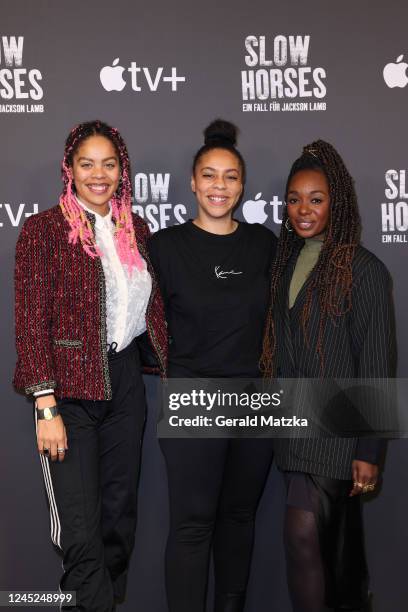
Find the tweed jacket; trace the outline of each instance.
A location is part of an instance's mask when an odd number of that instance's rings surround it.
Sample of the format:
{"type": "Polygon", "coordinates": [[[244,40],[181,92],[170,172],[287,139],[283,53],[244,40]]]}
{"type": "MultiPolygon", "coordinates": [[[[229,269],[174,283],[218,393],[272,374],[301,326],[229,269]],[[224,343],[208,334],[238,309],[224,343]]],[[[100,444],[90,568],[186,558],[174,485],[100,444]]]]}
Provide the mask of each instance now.
{"type": "MultiPolygon", "coordinates": [[[[366,378],[393,378],[396,373],[396,338],[390,274],[382,262],[374,255],[360,245],[356,250],[353,262],[352,306],[350,312],[334,320],[328,319],[323,340],[324,362],[324,377],[329,379],[366,378]]],[[[292,308],[288,308],[288,292],[297,257],[304,243],[300,240],[296,251],[287,266],[280,283],[274,307],[274,317],[277,347],[276,360],[276,373],[279,378],[321,378],[321,363],[316,348],[319,320],[319,304],[317,292],[312,296],[311,314],[308,327],[309,345],[305,342],[301,319],[302,310],[308,287],[313,277],[313,271],[300,291],[292,308]]],[[[353,458],[377,464],[385,443],[371,438],[326,438],[308,438],[279,439],[275,440],[277,465],[283,470],[300,471],[338,479],[350,479],[353,458]]]]}
{"type": "MultiPolygon", "coordinates": [[[[28,218],[23,227],[18,240],[16,250],[15,285],[15,314],[17,361],[13,382],[17,390],[23,391],[28,395],[40,390],[52,388],[57,396],[93,400],[108,400],[112,398],[107,352],[106,307],[106,289],[102,263],[99,257],[93,258],[86,253],[79,241],[74,245],[68,243],[69,226],[58,205],[50,209],[28,218]]],[[[167,334],[162,300],[148,254],[146,244],[150,233],[147,224],[138,215],[133,215],[133,223],[139,251],[146,261],[152,280],[152,290],[146,313],[146,323],[148,336],[157,358],[163,376],[167,370],[167,334]]],[[[94,214],[86,213],[92,225],[96,222],[94,214]]]]}

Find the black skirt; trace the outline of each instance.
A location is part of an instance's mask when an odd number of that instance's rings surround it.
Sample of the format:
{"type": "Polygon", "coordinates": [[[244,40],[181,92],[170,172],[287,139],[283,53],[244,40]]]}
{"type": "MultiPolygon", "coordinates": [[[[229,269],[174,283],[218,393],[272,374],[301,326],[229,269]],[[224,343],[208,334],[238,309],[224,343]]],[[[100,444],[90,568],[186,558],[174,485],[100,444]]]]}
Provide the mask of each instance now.
{"type": "Polygon", "coordinates": [[[325,569],[326,599],[327,606],[339,611],[352,611],[364,609],[368,601],[368,572],[365,552],[361,500],[361,496],[349,497],[353,481],[328,478],[307,473],[293,472],[283,472],[287,490],[286,504],[314,513],[318,531],[323,564],[325,569]]]}

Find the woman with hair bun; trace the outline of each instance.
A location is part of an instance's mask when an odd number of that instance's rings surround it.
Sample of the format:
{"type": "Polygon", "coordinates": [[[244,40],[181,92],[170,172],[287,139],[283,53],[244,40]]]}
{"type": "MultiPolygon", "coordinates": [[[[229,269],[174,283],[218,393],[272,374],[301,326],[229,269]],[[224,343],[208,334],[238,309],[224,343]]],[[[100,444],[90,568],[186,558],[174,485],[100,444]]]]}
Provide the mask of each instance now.
{"type": "MultiPolygon", "coordinates": [[[[390,275],[383,263],[360,244],[361,225],[353,181],[339,154],[330,144],[320,140],[306,146],[291,168],[286,187],[286,204],[271,281],[271,305],[268,315],[261,364],[266,377],[316,379],[336,379],[384,379],[396,377],[396,341],[390,275]]],[[[275,459],[284,476],[287,489],[284,535],[289,589],[294,612],[322,612],[326,605],[337,612],[344,610],[363,612],[370,609],[361,509],[361,494],[375,490],[379,477],[379,464],[385,441],[359,437],[328,437],[277,439],[275,445],[275,459]]],[[[347,414],[347,395],[336,402],[336,408],[347,414]]],[[[297,402],[291,405],[295,414],[303,406],[297,402]]]]}
{"type": "MultiPolygon", "coordinates": [[[[191,188],[196,197],[198,210],[195,220],[157,232],[150,241],[150,252],[163,296],[171,340],[169,351],[169,376],[177,378],[254,378],[260,375],[258,364],[262,346],[262,337],[269,296],[269,271],[275,252],[276,239],[273,233],[259,224],[250,225],[234,219],[233,213],[241,198],[245,182],[245,161],[236,147],[236,127],[229,122],[216,120],[205,131],[205,142],[195,155],[192,169],[191,188]]],[[[163,439],[160,443],[167,465],[170,506],[170,529],[166,553],[166,584],[170,612],[205,612],[210,552],[213,546],[215,575],[215,612],[243,612],[253,544],[255,514],[272,459],[271,439],[163,439]]]]}
{"type": "Polygon", "coordinates": [[[14,379],[14,386],[34,399],[38,447],[50,508],[52,542],[62,550],[64,572],[59,589],[76,592],[76,605],[65,602],[60,609],[91,612],[110,612],[124,599],[128,566],[135,535],[141,442],[145,417],[145,394],[136,339],[146,331],[163,375],[166,369],[167,336],[162,303],[146,248],[149,231],[146,223],[131,211],[132,190],[129,158],[125,143],[117,130],[98,120],[77,125],[67,138],[62,166],[63,190],[57,206],[31,217],[25,222],[17,243],[15,280],[16,292],[16,340],[18,359],[14,379]]]}

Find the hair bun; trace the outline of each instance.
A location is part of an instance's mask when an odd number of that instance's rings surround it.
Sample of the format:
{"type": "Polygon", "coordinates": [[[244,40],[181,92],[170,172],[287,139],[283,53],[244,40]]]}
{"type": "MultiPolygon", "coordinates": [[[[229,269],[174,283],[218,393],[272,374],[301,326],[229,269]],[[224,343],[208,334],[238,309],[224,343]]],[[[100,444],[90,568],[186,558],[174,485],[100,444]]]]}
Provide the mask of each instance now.
{"type": "Polygon", "coordinates": [[[204,131],[204,141],[205,145],[216,143],[218,143],[233,147],[236,146],[238,130],[235,125],[230,122],[220,119],[215,119],[204,131]]]}

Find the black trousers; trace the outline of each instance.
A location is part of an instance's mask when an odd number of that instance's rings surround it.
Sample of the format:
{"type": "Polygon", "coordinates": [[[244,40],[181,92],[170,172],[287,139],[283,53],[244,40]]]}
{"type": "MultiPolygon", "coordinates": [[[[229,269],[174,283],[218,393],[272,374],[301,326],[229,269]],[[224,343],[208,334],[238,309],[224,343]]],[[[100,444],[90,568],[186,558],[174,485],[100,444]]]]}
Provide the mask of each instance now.
{"type": "Polygon", "coordinates": [[[137,510],[137,490],[140,464],[141,444],[145,418],[145,392],[140,370],[139,357],[136,346],[132,344],[109,359],[110,373],[113,396],[112,401],[87,401],[65,398],[59,401],[59,409],[66,427],[69,449],[63,463],[54,463],[41,456],[46,488],[50,504],[52,540],[62,549],[64,573],[60,585],[62,591],[76,591],[77,603],[75,607],[65,607],[61,609],[85,612],[111,612],[115,602],[124,599],[129,560],[134,544],[137,510]]]}
{"type": "Polygon", "coordinates": [[[260,439],[161,439],[160,444],[167,464],[170,508],[170,529],[166,553],[166,587],[170,612],[204,612],[205,608],[211,544],[213,544],[215,577],[215,612],[237,612],[243,610],[252,554],[255,516],[258,505],[272,461],[272,440],[260,439]]]}

